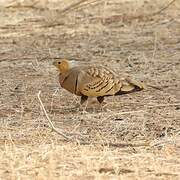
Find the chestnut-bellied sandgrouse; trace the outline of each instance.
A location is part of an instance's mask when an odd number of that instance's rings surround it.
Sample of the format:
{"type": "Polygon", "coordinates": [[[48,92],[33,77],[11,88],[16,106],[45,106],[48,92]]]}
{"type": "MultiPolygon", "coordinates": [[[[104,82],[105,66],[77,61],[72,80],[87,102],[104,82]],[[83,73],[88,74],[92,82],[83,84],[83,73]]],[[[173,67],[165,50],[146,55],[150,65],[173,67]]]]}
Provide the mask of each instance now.
{"type": "Polygon", "coordinates": [[[71,67],[70,63],[68,60],[64,59],[60,59],[53,62],[53,66],[54,64],[58,69],[60,73],[59,76],[59,80],[61,87],[72,93],[78,95],[76,96],[81,96],[81,104],[83,104],[88,98],[89,97],[97,97],[97,99],[101,104],[103,101],[105,96],[109,96],[120,95],[134,92],[144,90],[145,86],[142,82],[135,80],[129,77],[120,77],[109,69],[105,67],[88,65],[89,66],[79,66],[71,67]]]}

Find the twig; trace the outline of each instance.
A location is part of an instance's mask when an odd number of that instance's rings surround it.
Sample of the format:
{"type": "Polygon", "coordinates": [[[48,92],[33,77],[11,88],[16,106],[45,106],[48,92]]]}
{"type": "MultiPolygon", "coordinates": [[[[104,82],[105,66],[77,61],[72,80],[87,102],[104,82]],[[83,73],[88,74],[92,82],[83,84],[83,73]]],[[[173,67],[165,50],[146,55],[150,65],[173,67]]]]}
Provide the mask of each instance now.
{"type": "Polygon", "coordinates": [[[81,8],[91,4],[91,5],[96,2],[100,3],[99,2],[103,0],[93,0],[95,1],[88,2],[74,8],[75,9],[81,8]]]}
{"type": "MultiPolygon", "coordinates": [[[[159,14],[165,10],[177,0],[173,0],[170,2],[164,7],[157,11],[153,13],[148,13],[144,15],[137,15],[133,17],[129,18],[132,20],[135,19],[146,18],[158,15],[159,14]]],[[[121,18],[124,16],[120,16],[121,18]]]]}
{"type": "Polygon", "coordinates": [[[148,146],[151,144],[149,142],[139,143],[140,144],[130,143],[125,143],[121,142],[123,143],[118,143],[106,142],[102,143],[96,142],[80,142],[80,145],[99,145],[111,147],[121,148],[130,147],[139,147],[144,146],[148,146]]]}
{"type": "Polygon", "coordinates": [[[38,2],[39,1],[32,3],[34,4],[27,5],[23,5],[20,3],[19,2],[17,3],[11,4],[4,7],[8,8],[30,8],[34,9],[32,8],[37,9],[42,9],[40,8],[35,7],[35,6],[38,2]]]}
{"type": "Polygon", "coordinates": [[[120,112],[115,115],[118,115],[131,114],[140,113],[145,112],[143,110],[139,110],[137,111],[130,111],[120,112]]]}
{"type": "Polygon", "coordinates": [[[61,11],[61,13],[67,12],[69,10],[76,7],[81,4],[89,0],[80,0],[80,1],[73,3],[61,11]]]}
{"type": "Polygon", "coordinates": [[[180,103],[175,103],[177,104],[158,104],[152,105],[154,104],[151,105],[146,106],[149,108],[160,107],[165,107],[176,106],[180,106],[180,103]]]}
{"type": "MultiPolygon", "coordinates": [[[[69,10],[74,8],[81,7],[83,7],[83,5],[81,6],[81,4],[89,0],[80,0],[80,1],[73,4],[72,4],[63,10],[62,9],[62,13],[63,13],[69,10]]],[[[158,14],[159,14],[165,10],[177,0],[172,0],[172,1],[167,4],[167,5],[156,12],[153,12],[155,13],[145,15],[146,17],[150,16],[154,16],[158,14]]],[[[98,0],[95,0],[91,2],[84,4],[87,5],[95,2],[98,0]]],[[[135,19],[138,18],[142,17],[140,16],[136,16],[135,19]]]]}
{"type": "MultiPolygon", "coordinates": [[[[140,113],[145,112],[143,110],[140,110],[136,111],[131,111],[119,112],[112,115],[118,115],[131,114],[140,113]]],[[[111,112],[111,111],[110,110],[110,112],[111,112]]],[[[109,113],[109,112],[108,111],[108,113],[109,113]]]]}
{"type": "Polygon", "coordinates": [[[150,143],[151,148],[152,147],[157,146],[162,146],[169,143],[174,144],[178,144],[180,141],[175,139],[165,139],[167,140],[163,140],[158,142],[150,143]]]}
{"type": "Polygon", "coordinates": [[[172,0],[172,1],[168,3],[165,7],[162,8],[158,11],[152,14],[152,15],[156,15],[159,14],[166,9],[176,1],[177,0],[172,0]]]}
{"type": "Polygon", "coordinates": [[[99,1],[100,0],[96,0],[89,2],[88,1],[90,0],[81,0],[78,2],[73,3],[61,11],[61,13],[64,13],[70,10],[78,8],[82,8],[83,6],[87,6],[88,5],[99,1]],[[86,2],[88,3],[83,3],[86,2]]]}
{"type": "Polygon", "coordinates": [[[22,57],[12,58],[8,57],[6,58],[0,59],[0,62],[6,61],[10,61],[14,60],[14,61],[22,59],[20,60],[30,60],[28,59],[32,60],[34,58],[32,57],[22,57]]]}
{"type": "Polygon", "coordinates": [[[48,115],[44,106],[42,102],[40,96],[41,92],[40,90],[37,96],[38,96],[38,99],[42,108],[45,115],[49,123],[51,128],[53,129],[51,130],[62,136],[67,140],[71,140],[72,138],[66,135],[61,131],[60,131],[54,127],[54,126],[48,115]]]}

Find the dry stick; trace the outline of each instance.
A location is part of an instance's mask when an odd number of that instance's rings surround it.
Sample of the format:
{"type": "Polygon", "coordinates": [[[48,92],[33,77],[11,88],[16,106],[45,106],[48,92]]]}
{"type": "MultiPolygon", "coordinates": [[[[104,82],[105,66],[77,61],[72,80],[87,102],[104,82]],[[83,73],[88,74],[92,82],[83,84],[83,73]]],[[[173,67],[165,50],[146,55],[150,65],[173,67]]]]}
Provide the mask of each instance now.
{"type": "Polygon", "coordinates": [[[131,143],[127,143],[125,142],[119,143],[105,142],[101,143],[97,142],[90,143],[92,142],[80,142],[80,145],[99,145],[113,147],[121,148],[128,147],[137,147],[146,146],[150,146],[150,143],[149,142],[139,143],[140,144],[133,143],[135,144],[131,143]]]}
{"type": "Polygon", "coordinates": [[[164,7],[158,11],[152,14],[152,15],[156,15],[159,14],[166,9],[177,0],[173,0],[164,7]]]}
{"type": "MultiPolygon", "coordinates": [[[[87,1],[89,0],[79,0],[81,1],[72,4],[61,11],[61,13],[68,12],[66,11],[70,10],[74,8],[78,8],[78,6],[87,1]]],[[[166,6],[162,8],[158,11],[154,13],[145,15],[145,16],[149,16],[149,15],[153,16],[159,14],[163,11],[165,10],[177,0],[172,0],[171,2],[166,5],[166,6]]],[[[95,2],[98,0],[94,0],[93,2],[86,3],[85,5],[87,5],[95,2]]],[[[141,16],[138,16],[134,18],[138,18],[141,16]]],[[[81,6],[82,8],[83,6],[84,5],[81,6]]]]}
{"type": "Polygon", "coordinates": [[[75,9],[81,8],[94,3],[97,2],[104,1],[102,0],[93,0],[95,1],[88,2],[81,5],[80,3],[80,6],[74,7],[73,11],[75,9]]]}
{"type": "Polygon", "coordinates": [[[152,147],[157,146],[161,146],[165,144],[170,143],[177,144],[179,141],[175,139],[171,140],[173,139],[166,139],[168,140],[163,140],[158,142],[150,143],[151,148],[152,147]]]}
{"type": "Polygon", "coordinates": [[[62,136],[67,140],[71,140],[72,138],[67,136],[62,132],[55,128],[47,113],[43,104],[40,97],[41,92],[40,90],[37,96],[38,96],[38,99],[42,108],[45,115],[49,123],[51,128],[53,129],[51,130],[62,136]]]}
{"type": "Polygon", "coordinates": [[[144,17],[154,16],[158,14],[159,14],[165,10],[177,0],[172,0],[171,2],[167,4],[167,5],[156,12],[143,15],[138,15],[133,17],[132,19],[138,19],[144,17]]]}
{"type": "Polygon", "coordinates": [[[80,1],[73,3],[61,11],[61,13],[63,13],[71,9],[76,7],[81,4],[89,0],[80,0],[80,1]]]}
{"type": "Polygon", "coordinates": [[[34,8],[39,9],[41,8],[36,8],[35,5],[39,2],[37,1],[38,2],[33,2],[33,4],[29,5],[21,5],[21,3],[19,3],[19,2],[15,4],[14,2],[14,5],[12,4],[5,6],[5,8],[34,8]]]}
{"type": "Polygon", "coordinates": [[[13,61],[20,60],[32,60],[34,58],[32,57],[23,57],[11,58],[7,57],[7,58],[0,59],[0,62],[6,61],[10,61],[15,60],[13,61]]]}
{"type": "Polygon", "coordinates": [[[81,7],[86,6],[95,2],[98,2],[98,0],[95,0],[91,2],[87,2],[88,1],[90,0],[81,0],[78,2],[76,2],[70,5],[61,11],[61,13],[64,13],[70,10],[78,8],[83,8],[81,7]],[[86,2],[88,3],[82,4],[85,2],[86,2]]]}
{"type": "Polygon", "coordinates": [[[174,104],[153,104],[155,105],[151,104],[153,105],[149,104],[148,106],[148,103],[146,107],[149,108],[164,107],[176,106],[180,106],[180,103],[176,103],[174,104]]]}
{"type": "MultiPolygon", "coordinates": [[[[146,112],[143,110],[140,110],[136,111],[127,111],[115,113],[112,115],[119,115],[132,114],[146,112]]],[[[108,113],[112,111],[110,111],[105,114],[110,114],[108,113]]]]}
{"type": "MultiPolygon", "coordinates": [[[[165,10],[177,0],[172,0],[171,2],[167,4],[167,5],[156,12],[155,12],[151,14],[144,15],[144,17],[153,16],[157,15],[158,14],[159,14],[165,10]]],[[[138,16],[135,18],[139,18],[141,16],[138,16]]]]}

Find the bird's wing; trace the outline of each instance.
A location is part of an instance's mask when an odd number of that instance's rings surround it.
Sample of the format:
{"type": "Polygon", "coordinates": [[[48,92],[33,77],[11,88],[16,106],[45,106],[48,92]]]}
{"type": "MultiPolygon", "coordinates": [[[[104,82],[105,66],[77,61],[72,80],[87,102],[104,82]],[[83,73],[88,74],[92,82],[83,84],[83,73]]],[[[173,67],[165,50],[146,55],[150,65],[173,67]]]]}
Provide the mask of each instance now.
{"type": "Polygon", "coordinates": [[[85,69],[79,74],[78,81],[79,89],[82,94],[86,96],[95,96],[93,97],[100,96],[113,95],[117,92],[118,92],[121,87],[121,83],[111,71],[103,67],[89,67],[85,69]]]}

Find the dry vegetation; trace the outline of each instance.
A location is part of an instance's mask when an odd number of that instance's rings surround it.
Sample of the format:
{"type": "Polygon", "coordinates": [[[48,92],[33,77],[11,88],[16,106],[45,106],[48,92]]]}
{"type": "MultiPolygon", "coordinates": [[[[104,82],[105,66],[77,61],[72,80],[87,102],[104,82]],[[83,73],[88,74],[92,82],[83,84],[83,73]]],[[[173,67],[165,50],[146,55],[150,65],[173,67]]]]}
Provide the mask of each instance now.
{"type": "Polygon", "coordinates": [[[164,7],[168,4],[171,0],[87,0],[78,5],[74,0],[34,1],[22,1],[0,1],[0,90],[0,179],[59,179],[69,175],[74,176],[69,179],[120,179],[124,180],[131,179],[180,179],[180,56],[180,1],[176,0],[168,7],[159,12],[164,7]],[[119,72],[129,73],[149,84],[163,87],[163,91],[151,89],[128,95],[106,98],[106,108],[100,111],[96,102],[90,100],[86,113],[74,108],[79,102],[78,98],[59,88],[56,69],[52,65],[53,58],[65,57],[84,64],[89,63],[103,64],[112,68],[119,72]],[[48,114],[56,128],[75,135],[73,142],[67,142],[59,135],[51,130],[37,97],[38,91],[41,91],[41,98],[48,114]]]}

